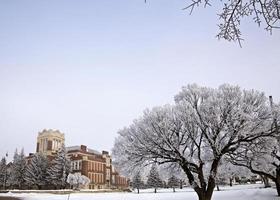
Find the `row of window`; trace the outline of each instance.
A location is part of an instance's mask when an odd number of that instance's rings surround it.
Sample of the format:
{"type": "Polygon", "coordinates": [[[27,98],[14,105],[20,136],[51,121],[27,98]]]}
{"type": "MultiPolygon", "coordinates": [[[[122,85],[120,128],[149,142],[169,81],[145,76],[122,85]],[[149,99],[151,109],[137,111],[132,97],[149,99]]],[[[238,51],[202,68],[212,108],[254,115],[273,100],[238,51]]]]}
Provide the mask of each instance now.
{"type": "Polygon", "coordinates": [[[81,170],[82,168],[82,161],[80,160],[76,160],[78,161],[71,161],[71,169],[74,170],[81,170]]]}
{"type": "Polygon", "coordinates": [[[104,171],[104,168],[103,165],[104,167],[103,163],[91,161],[89,161],[88,164],[88,170],[91,171],[104,171]]]}
{"type": "Polygon", "coordinates": [[[117,176],[116,183],[116,184],[121,185],[126,185],[127,183],[127,182],[126,178],[117,176]]]}
{"type": "Polygon", "coordinates": [[[62,141],[57,139],[53,139],[52,144],[52,150],[58,150],[62,145],[62,141]]]}
{"type": "MultiPolygon", "coordinates": [[[[57,139],[53,139],[52,142],[52,150],[58,150],[62,145],[62,141],[57,139]]],[[[48,138],[42,138],[40,141],[41,147],[41,151],[47,151],[48,145],[48,138]]]]}
{"type": "Polygon", "coordinates": [[[93,173],[89,172],[88,175],[89,175],[88,178],[95,184],[99,184],[97,183],[101,184],[104,183],[104,178],[103,174],[97,173],[93,173]]]}

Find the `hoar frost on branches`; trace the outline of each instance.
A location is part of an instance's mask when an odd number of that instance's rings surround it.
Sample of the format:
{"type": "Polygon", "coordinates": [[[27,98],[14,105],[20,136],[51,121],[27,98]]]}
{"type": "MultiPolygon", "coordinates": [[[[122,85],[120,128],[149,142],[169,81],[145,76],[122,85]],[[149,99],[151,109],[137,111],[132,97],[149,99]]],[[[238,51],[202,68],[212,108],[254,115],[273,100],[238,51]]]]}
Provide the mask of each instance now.
{"type": "Polygon", "coordinates": [[[87,185],[90,183],[90,179],[89,178],[85,176],[80,174],[81,173],[75,173],[73,174],[69,174],[67,178],[67,183],[68,183],[74,188],[72,189],[78,190],[87,185]]]}
{"type": "Polygon", "coordinates": [[[70,160],[67,156],[66,151],[64,146],[62,146],[58,151],[56,156],[50,165],[51,165],[47,170],[48,183],[51,185],[55,186],[58,189],[63,189],[66,187],[66,183],[67,177],[70,172],[71,166],[70,160]]]}
{"type": "Polygon", "coordinates": [[[133,189],[137,189],[137,193],[139,194],[139,190],[143,185],[143,183],[141,179],[141,174],[139,170],[133,177],[132,180],[132,185],[133,189]]]}
{"type": "Polygon", "coordinates": [[[6,187],[7,179],[8,178],[7,165],[6,157],[3,157],[0,162],[0,189],[4,189],[5,191],[6,187]]]}
{"type": "Polygon", "coordinates": [[[26,182],[29,186],[35,186],[39,189],[47,185],[47,180],[46,182],[47,177],[48,159],[44,154],[38,153],[34,155],[33,156],[29,164],[27,165],[24,178],[26,182]]]}
{"type": "MultiPolygon", "coordinates": [[[[240,26],[241,22],[244,17],[252,17],[253,21],[259,25],[264,24],[266,28],[265,29],[271,33],[273,29],[280,29],[280,4],[279,0],[238,0],[222,1],[218,3],[223,3],[223,7],[222,11],[218,15],[221,22],[218,26],[219,28],[219,32],[217,36],[220,40],[221,38],[230,41],[238,41],[240,45],[242,39],[241,35],[240,26]]],[[[195,7],[202,4],[206,7],[211,5],[211,4],[216,2],[209,0],[193,0],[185,9],[189,9],[191,13],[195,7]]]]}
{"type": "Polygon", "coordinates": [[[253,90],[242,90],[238,87],[227,85],[223,85],[216,89],[198,86],[194,84],[183,88],[181,92],[175,96],[175,105],[168,105],[161,107],[157,107],[150,110],[146,110],[141,118],[137,119],[128,127],[120,131],[113,150],[114,154],[118,156],[117,164],[124,163],[129,167],[137,165],[146,165],[150,163],[156,163],[160,164],[169,163],[175,163],[179,165],[185,173],[188,179],[190,184],[194,189],[200,200],[210,200],[214,191],[217,172],[220,162],[225,155],[229,155],[235,153],[242,145],[250,143],[260,138],[268,137],[272,135],[275,129],[271,128],[272,118],[267,99],[264,94],[253,90]]]}
{"type": "Polygon", "coordinates": [[[147,186],[153,188],[154,188],[154,192],[156,193],[157,192],[157,188],[161,187],[162,185],[162,179],[161,181],[160,176],[157,168],[156,165],[152,165],[152,166],[149,173],[147,181],[147,186]]]}
{"type": "Polygon", "coordinates": [[[23,148],[19,154],[17,150],[16,150],[13,158],[13,162],[11,170],[11,174],[8,181],[10,186],[17,188],[22,189],[23,185],[24,187],[25,179],[25,173],[27,164],[25,159],[24,150],[23,148]]]}
{"type": "Polygon", "coordinates": [[[250,143],[241,145],[241,147],[235,153],[230,155],[229,158],[230,162],[238,166],[242,166],[248,168],[252,172],[261,176],[265,180],[268,178],[272,180],[275,183],[278,195],[280,197],[280,134],[279,130],[280,114],[280,105],[272,105],[273,121],[271,129],[277,130],[271,137],[267,138],[260,138],[250,143]]]}
{"type": "Polygon", "coordinates": [[[180,185],[180,181],[176,176],[172,175],[168,180],[168,187],[170,187],[174,190],[172,191],[175,192],[175,188],[179,186],[180,185]]]}

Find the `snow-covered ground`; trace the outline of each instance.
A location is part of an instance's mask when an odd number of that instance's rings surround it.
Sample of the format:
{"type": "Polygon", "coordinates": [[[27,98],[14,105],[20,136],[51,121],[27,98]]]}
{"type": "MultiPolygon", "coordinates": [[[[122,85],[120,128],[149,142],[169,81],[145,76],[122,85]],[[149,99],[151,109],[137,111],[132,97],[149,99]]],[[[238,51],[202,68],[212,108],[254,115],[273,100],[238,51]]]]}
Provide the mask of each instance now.
{"type": "MultiPolygon", "coordinates": [[[[193,190],[189,188],[187,188],[180,190],[179,188],[174,194],[171,189],[160,189],[157,194],[153,193],[153,190],[140,190],[140,194],[133,193],[74,193],[70,195],[70,200],[196,200],[197,196],[193,190]]],[[[276,197],[276,190],[271,188],[264,189],[262,185],[255,184],[253,185],[244,185],[229,187],[222,187],[220,192],[215,191],[212,199],[215,200],[280,200],[280,197],[276,197]]],[[[20,197],[26,200],[67,200],[69,195],[44,194],[26,193],[16,194],[10,193],[5,194],[0,194],[2,196],[11,196],[20,197]]]]}

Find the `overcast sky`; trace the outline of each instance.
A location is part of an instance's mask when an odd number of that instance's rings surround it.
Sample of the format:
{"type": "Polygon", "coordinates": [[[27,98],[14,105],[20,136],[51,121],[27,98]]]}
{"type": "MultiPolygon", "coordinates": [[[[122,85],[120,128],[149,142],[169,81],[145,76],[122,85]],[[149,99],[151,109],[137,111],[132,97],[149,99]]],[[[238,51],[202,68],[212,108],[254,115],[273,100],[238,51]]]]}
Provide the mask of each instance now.
{"type": "Polygon", "coordinates": [[[241,49],[238,44],[218,40],[214,37],[218,32],[217,8],[211,7],[207,9],[200,8],[191,15],[181,9],[186,5],[186,0],[149,0],[145,5],[144,0],[58,0],[39,1],[35,0],[0,0],[0,132],[1,136],[0,157],[8,151],[11,158],[15,149],[24,147],[26,153],[35,151],[37,133],[45,128],[58,129],[66,134],[66,146],[84,144],[96,150],[111,150],[118,130],[128,125],[141,114],[144,109],[173,102],[173,98],[183,85],[194,83],[212,87],[216,87],[224,83],[237,84],[246,89],[256,89],[274,97],[275,101],[280,101],[280,47],[280,32],[276,31],[271,35],[249,20],[244,21],[242,27],[244,41],[241,49]]]}

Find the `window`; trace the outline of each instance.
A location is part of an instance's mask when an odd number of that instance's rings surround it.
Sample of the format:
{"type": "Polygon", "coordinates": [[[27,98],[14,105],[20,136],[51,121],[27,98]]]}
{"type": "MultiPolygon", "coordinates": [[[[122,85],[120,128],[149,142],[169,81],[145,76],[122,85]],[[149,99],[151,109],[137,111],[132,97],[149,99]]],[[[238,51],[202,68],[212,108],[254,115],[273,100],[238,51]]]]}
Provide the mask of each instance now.
{"type": "Polygon", "coordinates": [[[81,170],[82,166],[82,161],[80,160],[76,161],[72,161],[71,163],[71,166],[72,170],[81,170]]]}

